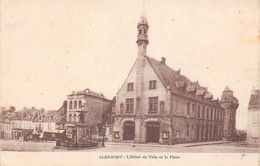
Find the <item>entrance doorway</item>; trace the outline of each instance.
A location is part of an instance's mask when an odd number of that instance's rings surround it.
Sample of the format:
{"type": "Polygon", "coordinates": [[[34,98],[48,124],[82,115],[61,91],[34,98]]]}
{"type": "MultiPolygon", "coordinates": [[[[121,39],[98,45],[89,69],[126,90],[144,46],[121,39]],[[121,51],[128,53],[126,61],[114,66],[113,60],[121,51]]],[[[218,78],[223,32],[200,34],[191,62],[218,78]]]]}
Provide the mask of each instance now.
{"type": "Polygon", "coordinates": [[[134,140],[135,132],[135,123],[131,121],[128,121],[124,123],[123,136],[123,140],[134,140]]]}
{"type": "Polygon", "coordinates": [[[160,124],[157,122],[148,122],[147,125],[146,141],[147,142],[157,142],[157,143],[159,142],[160,134],[160,124]]]}

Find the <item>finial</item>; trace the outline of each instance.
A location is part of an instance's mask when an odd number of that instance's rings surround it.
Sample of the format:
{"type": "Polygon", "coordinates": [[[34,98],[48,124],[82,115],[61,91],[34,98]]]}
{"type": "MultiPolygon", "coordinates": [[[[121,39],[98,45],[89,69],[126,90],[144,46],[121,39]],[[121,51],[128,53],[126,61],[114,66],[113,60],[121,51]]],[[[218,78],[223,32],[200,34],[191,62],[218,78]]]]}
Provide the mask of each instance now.
{"type": "Polygon", "coordinates": [[[146,17],[145,10],[145,0],[143,0],[143,11],[142,16],[145,17],[146,17]]]}

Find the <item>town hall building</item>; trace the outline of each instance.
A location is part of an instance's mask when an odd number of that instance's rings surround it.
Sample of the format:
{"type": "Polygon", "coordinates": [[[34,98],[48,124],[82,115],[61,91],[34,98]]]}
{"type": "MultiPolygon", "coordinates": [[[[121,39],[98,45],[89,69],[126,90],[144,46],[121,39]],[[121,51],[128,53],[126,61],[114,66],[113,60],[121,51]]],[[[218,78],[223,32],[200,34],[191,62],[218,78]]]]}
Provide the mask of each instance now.
{"type": "Polygon", "coordinates": [[[215,101],[212,94],[204,87],[197,82],[193,82],[181,74],[180,70],[176,71],[167,66],[166,59],[162,57],[160,61],[146,55],[147,47],[149,43],[148,36],[149,26],[145,14],[143,14],[137,26],[138,32],[137,40],[138,50],[137,58],[120,90],[117,94],[116,99],[114,123],[113,136],[113,141],[118,142],[128,141],[138,143],[156,142],[166,144],[172,144],[184,142],[211,141],[215,140],[232,139],[235,133],[235,120],[236,110],[238,106],[238,101],[233,95],[233,91],[226,87],[222,96],[223,102],[217,99],[215,101]]]}

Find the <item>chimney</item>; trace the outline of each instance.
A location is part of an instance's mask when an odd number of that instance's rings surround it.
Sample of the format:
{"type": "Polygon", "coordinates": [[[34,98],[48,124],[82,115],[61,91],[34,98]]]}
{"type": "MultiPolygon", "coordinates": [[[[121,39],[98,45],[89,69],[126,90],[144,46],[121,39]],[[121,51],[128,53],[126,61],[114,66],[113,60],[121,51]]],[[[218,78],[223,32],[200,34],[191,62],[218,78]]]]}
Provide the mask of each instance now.
{"type": "Polygon", "coordinates": [[[161,59],[161,64],[165,64],[166,59],[163,57],[161,59]]]}

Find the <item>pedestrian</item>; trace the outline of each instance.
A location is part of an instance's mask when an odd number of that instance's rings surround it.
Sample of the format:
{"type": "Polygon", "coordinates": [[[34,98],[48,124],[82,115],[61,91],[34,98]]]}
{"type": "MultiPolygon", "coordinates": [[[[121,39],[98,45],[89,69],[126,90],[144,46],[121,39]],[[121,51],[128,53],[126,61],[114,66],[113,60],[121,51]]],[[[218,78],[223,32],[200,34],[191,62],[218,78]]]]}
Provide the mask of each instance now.
{"type": "Polygon", "coordinates": [[[41,133],[39,137],[43,143],[43,133],[41,133]]]}

